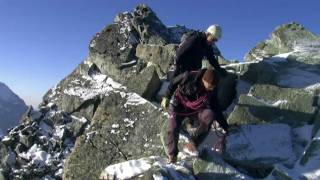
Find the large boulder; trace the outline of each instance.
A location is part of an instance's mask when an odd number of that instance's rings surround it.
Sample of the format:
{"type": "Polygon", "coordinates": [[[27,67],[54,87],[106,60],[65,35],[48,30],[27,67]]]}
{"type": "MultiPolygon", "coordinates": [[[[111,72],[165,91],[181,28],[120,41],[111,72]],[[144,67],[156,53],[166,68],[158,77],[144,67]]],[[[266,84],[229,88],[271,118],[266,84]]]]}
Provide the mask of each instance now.
{"type": "MultiPolygon", "coordinates": [[[[285,164],[293,164],[296,159],[292,146],[291,129],[288,125],[282,124],[269,124],[267,125],[244,125],[240,127],[237,131],[232,133],[226,137],[226,143],[225,148],[224,157],[227,161],[236,166],[239,166],[245,169],[249,172],[254,172],[254,170],[264,171],[268,172],[268,169],[272,169],[273,165],[280,163],[285,164]]],[[[262,174],[252,174],[258,176],[263,176],[263,172],[262,174]]]]}
{"type": "Polygon", "coordinates": [[[168,118],[159,109],[152,104],[135,93],[130,93],[123,89],[114,89],[114,91],[110,91],[108,95],[104,97],[95,114],[92,120],[90,128],[86,130],[84,134],[78,138],[73,152],[67,160],[64,170],[64,179],[86,179],[90,178],[97,179],[104,167],[119,162],[151,155],[163,155],[164,151],[159,138],[161,124],[168,118]]]}
{"type": "Polygon", "coordinates": [[[194,160],[193,166],[193,170],[196,178],[199,179],[203,180],[218,179],[251,179],[251,178],[243,174],[227,163],[221,158],[220,154],[218,154],[207,149],[201,154],[201,157],[194,160]]]}
{"type": "Polygon", "coordinates": [[[100,71],[95,64],[91,63],[88,61],[84,61],[68,76],[64,79],[57,85],[53,88],[48,91],[44,98],[42,105],[44,107],[48,107],[48,106],[52,109],[56,109],[69,114],[75,113],[79,113],[79,115],[84,117],[89,120],[91,120],[97,107],[100,102],[100,94],[107,91],[105,90],[109,87],[103,87],[102,82],[106,81],[106,75],[101,75],[100,71]]]}
{"type": "Polygon", "coordinates": [[[164,46],[151,44],[139,44],[136,49],[136,56],[140,59],[146,62],[151,62],[157,66],[157,72],[161,77],[165,75],[169,70],[170,66],[173,65],[176,52],[177,45],[175,44],[169,44],[164,46]]]}
{"type": "Polygon", "coordinates": [[[148,99],[152,99],[156,93],[157,93],[161,86],[161,82],[158,75],[157,70],[155,66],[151,64],[142,70],[138,75],[131,78],[129,80],[127,84],[127,87],[135,92],[148,99]]]}
{"type": "Polygon", "coordinates": [[[314,100],[315,96],[311,93],[307,91],[299,89],[287,88],[280,88],[276,86],[266,85],[254,85],[250,90],[250,92],[246,95],[240,95],[239,101],[235,108],[228,118],[228,122],[232,124],[249,124],[272,123],[285,123],[293,127],[301,126],[313,120],[316,112],[316,107],[314,107],[314,100]]]}

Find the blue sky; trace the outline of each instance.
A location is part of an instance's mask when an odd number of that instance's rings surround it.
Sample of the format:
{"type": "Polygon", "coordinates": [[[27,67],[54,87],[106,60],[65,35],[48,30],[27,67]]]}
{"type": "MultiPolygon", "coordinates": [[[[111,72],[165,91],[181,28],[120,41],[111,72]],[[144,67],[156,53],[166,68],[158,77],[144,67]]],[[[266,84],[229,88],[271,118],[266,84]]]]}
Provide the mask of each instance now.
{"type": "Polygon", "coordinates": [[[71,72],[88,55],[88,44],[92,37],[106,25],[112,23],[114,17],[118,12],[131,11],[138,3],[145,3],[151,7],[162,21],[168,26],[177,24],[204,31],[211,24],[221,24],[224,34],[222,40],[218,42],[218,46],[227,59],[242,59],[245,54],[260,41],[265,40],[276,26],[293,21],[297,21],[313,32],[320,34],[320,15],[319,10],[320,4],[319,0],[298,1],[292,0],[210,0],[199,1],[183,0],[176,1],[170,0],[146,0],[142,1],[132,0],[0,0],[0,81],[5,83],[29,104],[37,105],[47,90],[52,87],[71,72]]]}

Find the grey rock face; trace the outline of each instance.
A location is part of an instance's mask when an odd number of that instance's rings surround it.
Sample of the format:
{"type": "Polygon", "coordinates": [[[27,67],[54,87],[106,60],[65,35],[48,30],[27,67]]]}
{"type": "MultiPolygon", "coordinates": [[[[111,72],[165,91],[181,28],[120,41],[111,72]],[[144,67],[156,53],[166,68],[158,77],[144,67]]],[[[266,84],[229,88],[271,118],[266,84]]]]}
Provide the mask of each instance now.
{"type": "Polygon", "coordinates": [[[94,37],[90,44],[90,54],[88,60],[91,62],[95,63],[102,73],[107,75],[114,79],[114,80],[126,85],[130,89],[149,99],[155,96],[154,88],[151,89],[141,86],[137,89],[137,81],[146,83],[149,88],[153,83],[145,82],[146,78],[138,79],[136,77],[143,77],[148,70],[144,70],[147,66],[148,63],[152,62],[156,68],[157,74],[152,76],[163,76],[166,74],[173,62],[177,45],[169,43],[179,43],[181,35],[189,30],[187,28],[180,26],[168,28],[162,23],[151,9],[145,5],[141,4],[132,12],[121,13],[116,16],[114,23],[106,27],[94,37]],[[146,91],[154,93],[152,94],[145,94],[146,91]]]}
{"type": "Polygon", "coordinates": [[[60,125],[54,124],[52,120],[55,115],[60,113],[53,110],[45,113],[35,112],[31,109],[28,115],[24,115],[29,121],[24,121],[18,126],[9,131],[8,135],[3,138],[0,144],[0,157],[1,161],[0,168],[6,179],[28,179],[53,178],[57,179],[61,178],[61,173],[63,170],[63,165],[66,157],[68,156],[72,149],[74,144],[74,137],[72,137],[72,129],[68,130],[67,126],[72,122],[70,117],[65,119],[64,118],[65,125],[60,125]],[[39,113],[40,113],[42,118],[37,118],[40,116],[32,116],[39,113]]]}
{"type": "Polygon", "coordinates": [[[298,89],[284,88],[280,88],[275,86],[267,85],[254,85],[251,89],[248,95],[240,95],[238,104],[228,118],[228,122],[232,124],[234,123],[241,124],[249,124],[272,123],[284,123],[288,124],[293,127],[301,126],[313,120],[316,112],[316,107],[313,106],[315,96],[310,92],[298,89]]]}
{"type": "Polygon", "coordinates": [[[272,168],[274,164],[289,162],[294,162],[295,158],[294,152],[292,148],[291,129],[288,125],[280,124],[272,124],[268,125],[249,125],[241,126],[239,130],[229,135],[226,139],[226,148],[224,156],[228,161],[235,165],[241,165],[242,167],[258,169],[265,169],[272,168]]]}
{"type": "Polygon", "coordinates": [[[245,59],[246,61],[261,60],[265,58],[269,58],[275,55],[290,52],[294,50],[300,43],[316,41],[319,41],[319,37],[313,33],[307,30],[301,25],[297,23],[293,22],[294,23],[285,24],[278,27],[276,29],[271,35],[270,39],[266,41],[262,42],[261,42],[246,55],[245,59]]]}
{"type": "Polygon", "coordinates": [[[194,161],[193,166],[195,176],[198,179],[208,180],[211,179],[249,179],[251,178],[243,174],[231,166],[227,163],[221,158],[220,154],[209,152],[211,151],[205,150],[207,151],[204,151],[200,158],[198,158],[194,161]]]}
{"type": "Polygon", "coordinates": [[[133,159],[155,154],[160,155],[164,153],[159,137],[160,131],[160,126],[167,118],[159,109],[136,94],[123,91],[119,93],[114,92],[104,98],[102,102],[99,106],[92,120],[91,127],[85,131],[84,135],[80,136],[77,140],[75,149],[67,161],[65,168],[64,179],[74,179],[80,177],[84,179],[91,178],[98,178],[102,170],[108,165],[131,159],[133,159]],[[92,167],[95,167],[93,171],[92,167]]]}
{"type": "Polygon", "coordinates": [[[160,77],[164,76],[168,72],[171,65],[173,65],[176,54],[177,45],[175,44],[170,44],[163,46],[159,45],[143,44],[139,44],[137,47],[136,52],[136,56],[140,59],[147,63],[152,63],[156,65],[157,67],[157,72],[160,77]]]}

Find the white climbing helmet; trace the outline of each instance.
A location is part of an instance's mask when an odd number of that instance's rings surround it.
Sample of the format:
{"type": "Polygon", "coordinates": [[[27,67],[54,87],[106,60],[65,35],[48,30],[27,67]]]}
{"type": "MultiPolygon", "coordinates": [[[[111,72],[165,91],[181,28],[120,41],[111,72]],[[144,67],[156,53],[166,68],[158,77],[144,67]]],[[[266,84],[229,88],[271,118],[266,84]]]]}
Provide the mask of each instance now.
{"type": "Polygon", "coordinates": [[[222,35],[222,30],[220,26],[216,24],[209,26],[206,31],[206,32],[214,37],[218,40],[221,39],[222,35]]]}

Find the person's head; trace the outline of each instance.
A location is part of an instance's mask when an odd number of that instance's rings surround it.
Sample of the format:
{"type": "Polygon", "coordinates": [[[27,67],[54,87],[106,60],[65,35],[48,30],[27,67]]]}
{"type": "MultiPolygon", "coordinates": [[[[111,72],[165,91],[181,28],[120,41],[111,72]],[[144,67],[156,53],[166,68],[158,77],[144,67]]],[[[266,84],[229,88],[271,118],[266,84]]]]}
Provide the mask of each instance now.
{"type": "Polygon", "coordinates": [[[215,88],[219,81],[219,77],[215,70],[211,69],[207,69],[204,73],[204,74],[202,78],[202,82],[206,90],[209,91],[213,90],[215,88]]]}
{"type": "Polygon", "coordinates": [[[221,39],[222,35],[222,30],[220,26],[215,24],[216,25],[212,25],[207,28],[206,33],[207,41],[208,45],[211,45],[216,42],[220,39],[221,39]]]}

